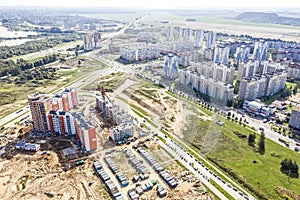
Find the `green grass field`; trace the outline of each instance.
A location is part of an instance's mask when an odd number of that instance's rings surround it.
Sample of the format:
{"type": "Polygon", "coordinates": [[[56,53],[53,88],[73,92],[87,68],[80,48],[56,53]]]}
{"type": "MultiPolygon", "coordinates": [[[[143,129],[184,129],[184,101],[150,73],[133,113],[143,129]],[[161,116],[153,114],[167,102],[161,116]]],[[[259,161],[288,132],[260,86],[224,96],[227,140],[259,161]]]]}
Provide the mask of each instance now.
{"type": "MultiPolygon", "coordinates": [[[[222,118],[219,118],[225,122],[225,126],[221,127],[216,124],[215,121],[204,121],[199,119],[193,118],[186,127],[187,128],[183,133],[188,140],[194,137],[191,143],[199,147],[205,153],[207,157],[214,161],[218,164],[237,174],[239,178],[243,180],[269,199],[285,199],[274,189],[279,186],[292,191],[299,195],[300,191],[300,179],[290,178],[280,172],[280,163],[284,158],[288,158],[300,163],[300,158],[299,154],[283,147],[267,139],[265,140],[266,151],[264,155],[261,155],[248,146],[247,139],[241,139],[233,132],[235,131],[248,136],[252,131],[241,126],[235,123],[222,118]],[[211,140],[212,147],[208,148],[207,144],[211,140]],[[199,124],[195,127],[190,125],[193,123],[199,124]],[[252,163],[255,159],[256,163],[252,163]],[[275,153],[278,156],[274,156],[275,153]]],[[[259,142],[259,135],[257,134],[256,142],[259,142]]]]}
{"type": "Polygon", "coordinates": [[[10,113],[22,107],[27,104],[27,100],[25,104],[19,103],[11,107],[5,107],[5,105],[14,103],[18,101],[25,100],[27,99],[27,95],[31,93],[42,91],[49,93],[58,92],[60,88],[64,86],[67,87],[76,80],[85,76],[95,71],[108,67],[94,60],[91,61],[91,62],[84,64],[79,68],[75,68],[70,70],[59,70],[56,75],[59,80],[50,80],[46,79],[41,81],[38,85],[32,84],[28,81],[26,84],[18,85],[11,83],[9,84],[4,82],[0,82],[0,110],[1,116],[5,116],[10,113]]]}

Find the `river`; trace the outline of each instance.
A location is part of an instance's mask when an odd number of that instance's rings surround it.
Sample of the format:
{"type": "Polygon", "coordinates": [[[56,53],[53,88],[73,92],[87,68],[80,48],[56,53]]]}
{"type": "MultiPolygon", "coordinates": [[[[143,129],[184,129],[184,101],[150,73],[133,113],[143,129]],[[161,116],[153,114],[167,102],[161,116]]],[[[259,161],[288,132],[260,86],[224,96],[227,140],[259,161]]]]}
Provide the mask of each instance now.
{"type": "MultiPolygon", "coordinates": [[[[17,31],[9,31],[7,28],[0,25],[0,38],[12,38],[27,37],[29,35],[35,35],[39,34],[37,32],[33,32],[17,31]]],[[[35,40],[33,39],[11,39],[9,40],[5,40],[1,42],[0,41],[0,46],[10,46],[19,45],[24,43],[28,41],[35,40]]]]}

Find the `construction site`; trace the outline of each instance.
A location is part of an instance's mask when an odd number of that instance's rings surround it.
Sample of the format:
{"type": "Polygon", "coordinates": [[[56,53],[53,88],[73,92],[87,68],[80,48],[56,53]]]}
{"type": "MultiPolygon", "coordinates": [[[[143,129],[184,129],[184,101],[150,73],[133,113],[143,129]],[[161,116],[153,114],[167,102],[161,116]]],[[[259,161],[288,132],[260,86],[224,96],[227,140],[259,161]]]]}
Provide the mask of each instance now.
{"type": "Polygon", "coordinates": [[[109,199],[113,198],[104,181],[99,178],[93,166],[95,159],[99,159],[106,173],[110,176],[112,181],[125,199],[130,199],[134,192],[139,192],[139,199],[156,199],[160,197],[166,199],[213,199],[213,197],[193,174],[188,171],[183,165],[158,144],[158,139],[146,124],[148,123],[155,128],[163,127],[171,133],[179,135],[185,117],[192,112],[186,105],[167,94],[165,89],[156,86],[143,81],[121,75],[106,82],[107,85],[111,81],[119,83],[108,89],[96,83],[93,87],[79,89],[79,108],[75,108],[75,112],[81,112],[96,126],[97,142],[97,150],[92,153],[82,152],[74,138],[65,136],[57,136],[31,133],[32,126],[24,123],[6,130],[1,138],[1,145],[0,180],[1,186],[0,199],[109,199]],[[135,149],[144,149],[156,160],[156,164],[160,166],[176,180],[176,187],[172,188],[168,184],[146,159],[135,149]],[[123,186],[105,160],[108,155],[122,173],[122,180],[125,176],[129,185],[123,186]],[[34,144],[38,147],[37,151],[28,151],[17,147],[23,140],[25,144],[34,144]],[[153,187],[142,192],[140,189],[151,183],[153,187]],[[141,177],[141,172],[149,174],[141,177]],[[128,156],[129,149],[133,157],[128,156]]]}

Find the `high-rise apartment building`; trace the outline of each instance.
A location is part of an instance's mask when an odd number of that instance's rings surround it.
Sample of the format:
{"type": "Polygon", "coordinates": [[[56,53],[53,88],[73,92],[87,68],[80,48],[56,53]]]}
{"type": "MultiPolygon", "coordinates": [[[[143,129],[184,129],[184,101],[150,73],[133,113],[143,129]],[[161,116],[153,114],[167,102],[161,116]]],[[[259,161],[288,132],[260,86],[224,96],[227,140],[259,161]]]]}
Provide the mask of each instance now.
{"type": "Polygon", "coordinates": [[[245,77],[248,78],[253,76],[258,72],[259,66],[260,65],[259,61],[255,61],[253,62],[241,63],[238,68],[237,80],[241,80],[245,77]]]}
{"type": "Polygon", "coordinates": [[[253,60],[255,60],[262,61],[267,59],[268,47],[268,42],[256,42],[254,47],[253,56],[253,60]]]}
{"type": "Polygon", "coordinates": [[[226,66],[222,65],[213,64],[210,67],[202,63],[196,63],[189,68],[179,71],[179,79],[180,83],[186,85],[190,85],[193,89],[211,97],[216,100],[226,102],[233,98],[233,93],[234,89],[233,85],[227,83],[229,82],[233,82],[234,72],[234,68],[230,68],[226,66]]]}
{"type": "Polygon", "coordinates": [[[126,45],[122,47],[120,47],[120,56],[121,58],[130,62],[141,61],[155,59],[159,57],[160,55],[160,49],[157,47],[152,45],[140,44],[132,44],[130,45],[126,45]]]}
{"type": "Polygon", "coordinates": [[[94,33],[88,33],[83,36],[84,50],[89,51],[96,48],[101,48],[102,46],[101,38],[101,34],[98,32],[94,33]]]}
{"type": "Polygon", "coordinates": [[[194,47],[199,48],[201,48],[203,44],[204,34],[203,30],[195,30],[194,33],[194,47]]]}
{"type": "Polygon", "coordinates": [[[76,135],[76,131],[74,122],[74,118],[69,112],[51,110],[47,115],[47,119],[48,129],[51,133],[55,133],[61,135],[76,135]]]}
{"type": "Polygon", "coordinates": [[[215,33],[211,31],[207,33],[206,40],[206,48],[209,49],[213,49],[215,48],[216,38],[216,33],[215,33]]]}
{"type": "Polygon", "coordinates": [[[191,68],[189,69],[197,71],[199,74],[215,80],[230,84],[233,84],[235,69],[234,67],[231,67],[220,64],[210,62],[208,63],[191,63],[191,68]]]}
{"type": "Polygon", "coordinates": [[[79,106],[78,105],[78,93],[77,88],[68,88],[70,89],[66,89],[60,93],[55,95],[51,100],[50,109],[52,110],[56,110],[69,111],[75,107],[79,106]]]}
{"type": "Polygon", "coordinates": [[[250,50],[250,48],[244,45],[241,46],[236,48],[235,59],[235,63],[240,64],[240,63],[244,63],[248,62],[249,58],[250,50]]]}
{"type": "Polygon", "coordinates": [[[179,65],[177,56],[173,55],[175,54],[169,53],[169,55],[164,57],[164,72],[166,77],[173,79],[173,78],[177,78],[178,69],[179,65]]]}
{"type": "Polygon", "coordinates": [[[50,105],[50,101],[47,95],[43,93],[36,93],[28,95],[28,99],[32,117],[33,122],[33,126],[34,130],[40,132],[44,132],[48,130],[47,121],[47,113],[49,110],[50,105]]]}
{"type": "Polygon", "coordinates": [[[182,38],[183,42],[192,42],[193,40],[193,31],[190,29],[183,29],[182,32],[182,38]]]}
{"type": "Polygon", "coordinates": [[[229,60],[230,47],[228,46],[223,45],[219,45],[215,48],[214,53],[214,61],[215,63],[219,63],[225,65],[227,65],[229,60]]]}
{"type": "Polygon", "coordinates": [[[261,97],[274,95],[276,93],[284,89],[286,81],[287,75],[287,73],[282,71],[276,71],[278,72],[269,73],[262,75],[258,75],[248,78],[246,77],[241,80],[239,88],[239,100],[254,100],[261,97]]]}
{"type": "Polygon", "coordinates": [[[295,63],[293,62],[289,64],[287,68],[287,73],[288,77],[291,77],[296,79],[300,79],[300,63],[295,63]]]}
{"type": "Polygon", "coordinates": [[[282,65],[279,63],[275,63],[267,61],[248,61],[250,62],[240,64],[238,70],[237,80],[242,80],[244,77],[249,78],[257,75],[261,75],[269,73],[271,73],[282,70],[284,71],[286,70],[284,65],[282,65]]]}
{"type": "Polygon", "coordinates": [[[81,141],[81,145],[84,150],[87,151],[95,151],[97,148],[96,126],[92,125],[90,121],[83,116],[82,114],[78,113],[73,113],[75,123],[76,137],[81,141]]]}

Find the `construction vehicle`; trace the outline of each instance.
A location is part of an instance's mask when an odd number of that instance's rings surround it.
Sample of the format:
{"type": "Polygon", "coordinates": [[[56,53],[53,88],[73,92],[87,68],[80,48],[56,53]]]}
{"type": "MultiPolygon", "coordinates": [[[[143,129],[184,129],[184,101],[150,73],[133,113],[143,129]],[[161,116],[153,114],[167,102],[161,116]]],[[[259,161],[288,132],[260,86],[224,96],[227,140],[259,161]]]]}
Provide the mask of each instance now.
{"type": "Polygon", "coordinates": [[[75,162],[75,166],[83,165],[84,164],[84,160],[79,160],[75,162]]]}
{"type": "Polygon", "coordinates": [[[50,197],[54,197],[55,194],[52,192],[44,192],[44,194],[50,197]]]}

